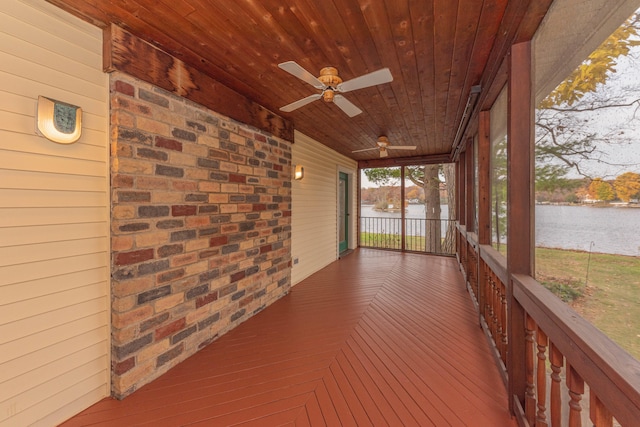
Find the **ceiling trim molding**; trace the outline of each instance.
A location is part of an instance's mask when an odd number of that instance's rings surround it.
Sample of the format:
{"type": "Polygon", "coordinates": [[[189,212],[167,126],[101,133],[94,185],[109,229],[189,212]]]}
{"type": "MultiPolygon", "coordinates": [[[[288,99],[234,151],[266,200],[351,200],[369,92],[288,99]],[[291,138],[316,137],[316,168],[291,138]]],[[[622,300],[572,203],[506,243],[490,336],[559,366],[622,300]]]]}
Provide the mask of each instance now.
{"type": "Polygon", "coordinates": [[[294,142],[293,123],[245,97],[191,66],[161,50],[116,25],[113,24],[105,28],[103,39],[103,63],[105,72],[120,71],[202,105],[216,112],[248,125],[255,127],[287,141],[294,142]]]}
{"type": "Polygon", "coordinates": [[[363,160],[358,161],[358,169],[404,166],[408,166],[432,164],[450,163],[452,161],[450,155],[448,154],[434,155],[429,155],[394,158],[386,158],[363,160]]]}

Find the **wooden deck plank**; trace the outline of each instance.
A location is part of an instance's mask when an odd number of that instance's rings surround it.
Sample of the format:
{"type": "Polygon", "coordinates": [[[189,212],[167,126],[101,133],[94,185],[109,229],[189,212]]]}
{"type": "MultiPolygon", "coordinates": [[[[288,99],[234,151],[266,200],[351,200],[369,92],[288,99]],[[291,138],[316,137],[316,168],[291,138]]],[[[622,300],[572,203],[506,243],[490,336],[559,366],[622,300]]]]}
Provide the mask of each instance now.
{"type": "Polygon", "coordinates": [[[454,259],[365,249],[361,249],[323,269],[294,287],[290,294],[220,338],[155,381],[121,401],[105,399],[68,421],[64,426],[107,425],[258,425],[262,426],[353,425],[471,425],[516,426],[515,421],[509,417],[506,392],[454,259]]]}

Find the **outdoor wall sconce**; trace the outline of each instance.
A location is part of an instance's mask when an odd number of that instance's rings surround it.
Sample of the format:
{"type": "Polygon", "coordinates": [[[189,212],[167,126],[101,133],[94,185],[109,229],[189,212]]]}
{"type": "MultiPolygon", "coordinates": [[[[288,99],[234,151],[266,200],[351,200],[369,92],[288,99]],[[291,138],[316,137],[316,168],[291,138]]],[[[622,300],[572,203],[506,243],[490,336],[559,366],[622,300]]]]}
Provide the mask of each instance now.
{"type": "Polygon", "coordinates": [[[303,166],[299,165],[296,165],[294,171],[294,179],[297,180],[302,180],[304,176],[304,170],[303,166]]]}
{"type": "Polygon", "coordinates": [[[37,130],[46,138],[57,143],[64,144],[70,144],[77,141],[81,137],[82,123],[82,110],[80,107],[45,97],[39,95],[37,107],[37,130]]]}

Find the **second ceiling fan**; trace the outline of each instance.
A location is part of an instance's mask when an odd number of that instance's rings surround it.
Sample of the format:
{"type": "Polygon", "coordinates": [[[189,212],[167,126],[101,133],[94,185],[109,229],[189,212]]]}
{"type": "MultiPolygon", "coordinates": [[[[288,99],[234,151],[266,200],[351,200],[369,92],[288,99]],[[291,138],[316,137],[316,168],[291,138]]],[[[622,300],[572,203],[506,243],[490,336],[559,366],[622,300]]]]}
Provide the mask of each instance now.
{"type": "Polygon", "coordinates": [[[281,111],[290,112],[321,98],[326,102],[333,102],[350,117],[354,117],[362,112],[360,109],[341,94],[351,91],[385,83],[391,82],[393,78],[388,68],[384,68],[344,82],[338,75],[337,69],[333,67],[326,67],[320,70],[320,77],[316,77],[294,61],[289,61],[277,65],[282,69],[319,90],[321,90],[321,93],[314,94],[284,106],[280,108],[281,111]]]}
{"type": "Polygon", "coordinates": [[[373,150],[379,150],[381,158],[388,157],[388,150],[415,150],[417,146],[395,146],[389,145],[389,139],[385,136],[380,136],[376,142],[377,146],[375,147],[363,149],[352,151],[354,153],[363,152],[373,150]]]}

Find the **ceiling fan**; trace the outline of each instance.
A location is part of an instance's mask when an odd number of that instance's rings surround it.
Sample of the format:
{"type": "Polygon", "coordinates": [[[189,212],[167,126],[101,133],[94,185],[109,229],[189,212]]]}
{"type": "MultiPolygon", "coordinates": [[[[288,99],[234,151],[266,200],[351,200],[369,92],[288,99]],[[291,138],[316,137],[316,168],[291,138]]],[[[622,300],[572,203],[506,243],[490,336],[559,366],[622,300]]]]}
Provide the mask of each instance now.
{"type": "Polygon", "coordinates": [[[333,67],[326,67],[321,69],[319,78],[312,74],[293,61],[289,61],[277,65],[282,69],[323,92],[311,95],[280,108],[281,111],[290,112],[321,98],[326,102],[333,102],[350,117],[354,117],[362,112],[359,108],[352,103],[346,98],[339,94],[380,84],[391,82],[393,78],[388,68],[384,68],[344,82],[338,75],[337,69],[333,67]]]}
{"type": "Polygon", "coordinates": [[[380,151],[380,157],[383,158],[388,156],[387,150],[415,150],[417,146],[393,146],[389,145],[389,139],[385,136],[380,136],[376,143],[377,147],[363,149],[352,151],[352,153],[363,152],[372,150],[376,150],[376,149],[380,151]]]}

